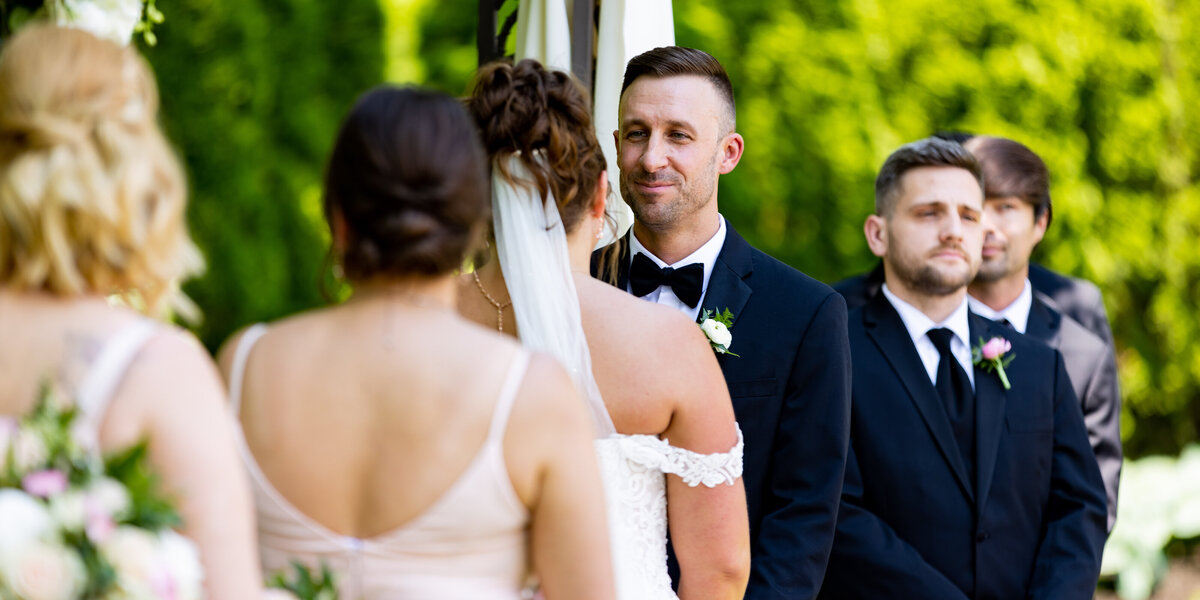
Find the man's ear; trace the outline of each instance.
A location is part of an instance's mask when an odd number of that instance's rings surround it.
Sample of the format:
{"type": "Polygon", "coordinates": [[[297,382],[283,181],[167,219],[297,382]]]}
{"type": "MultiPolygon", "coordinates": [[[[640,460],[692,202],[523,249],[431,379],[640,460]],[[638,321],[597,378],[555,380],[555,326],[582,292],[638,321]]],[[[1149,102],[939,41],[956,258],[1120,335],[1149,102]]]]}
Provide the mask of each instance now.
{"type": "Polygon", "coordinates": [[[721,160],[719,166],[719,174],[726,174],[730,172],[736,167],[739,162],[744,150],[744,140],[742,136],[735,131],[725,136],[721,143],[721,160]]]}
{"type": "Polygon", "coordinates": [[[1034,246],[1035,246],[1041,242],[1048,228],[1049,216],[1049,211],[1046,211],[1039,217],[1035,219],[1034,226],[1034,237],[1035,235],[1034,246]]]}
{"type": "Polygon", "coordinates": [[[341,209],[335,206],[330,209],[330,218],[331,236],[332,246],[339,255],[344,251],[348,241],[348,226],[341,209]]]}
{"type": "Polygon", "coordinates": [[[881,258],[887,254],[888,247],[887,226],[886,220],[882,217],[873,213],[867,217],[864,223],[864,233],[869,247],[873,254],[881,258]]]}

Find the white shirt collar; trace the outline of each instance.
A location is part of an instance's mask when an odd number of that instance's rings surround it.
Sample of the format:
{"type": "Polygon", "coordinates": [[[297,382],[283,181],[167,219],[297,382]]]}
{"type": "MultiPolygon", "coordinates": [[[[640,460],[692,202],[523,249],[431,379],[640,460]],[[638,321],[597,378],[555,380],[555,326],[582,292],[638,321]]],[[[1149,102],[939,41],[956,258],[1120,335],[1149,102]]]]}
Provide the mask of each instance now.
{"type": "MultiPolygon", "coordinates": [[[[703,285],[701,299],[703,301],[715,263],[724,245],[727,233],[724,217],[718,214],[718,229],[710,239],[688,256],[672,264],[666,263],[643,246],[633,232],[630,233],[630,257],[640,253],[651,259],[657,266],[677,268],[700,262],[704,267],[703,285]]],[[[679,300],[669,287],[660,287],[643,298],[643,299],[676,308],[696,319],[703,306],[702,302],[693,308],[679,300]]],[[[627,283],[626,291],[631,291],[627,283]]]]}
{"type": "Polygon", "coordinates": [[[1006,318],[1014,329],[1020,333],[1025,333],[1032,305],[1032,289],[1030,281],[1026,279],[1021,293],[1010,305],[998,311],[992,309],[982,302],[968,295],[968,300],[971,311],[984,317],[999,322],[1006,318]]]}
{"type": "Polygon", "coordinates": [[[929,330],[937,328],[948,328],[954,333],[951,343],[951,351],[969,377],[973,386],[974,376],[969,342],[970,336],[968,303],[965,297],[960,305],[942,322],[936,323],[917,308],[896,296],[884,282],[882,292],[898,313],[905,326],[932,381],[936,383],[936,373],[940,355],[927,334],[929,330]]]}

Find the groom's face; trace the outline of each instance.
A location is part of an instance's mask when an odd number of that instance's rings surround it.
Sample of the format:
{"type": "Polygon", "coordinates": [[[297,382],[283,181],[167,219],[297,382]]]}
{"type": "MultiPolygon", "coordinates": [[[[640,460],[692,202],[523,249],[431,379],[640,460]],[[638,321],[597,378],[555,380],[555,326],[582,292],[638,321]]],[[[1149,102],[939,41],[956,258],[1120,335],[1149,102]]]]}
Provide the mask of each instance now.
{"type": "Polygon", "coordinates": [[[934,296],[944,296],[963,288],[972,280],[980,265],[984,230],[981,220],[983,216],[983,194],[978,182],[970,172],[956,167],[938,166],[912,168],[901,177],[899,194],[892,213],[886,220],[886,251],[884,259],[891,272],[908,289],[934,296]]]}
{"type": "Polygon", "coordinates": [[[621,97],[619,130],[615,132],[622,196],[631,206],[639,223],[654,231],[668,231],[690,227],[709,212],[716,213],[715,199],[718,175],[732,169],[732,164],[725,168],[722,149],[727,136],[734,134],[726,114],[728,109],[712,84],[700,76],[644,77],[636,79],[621,97]]]}

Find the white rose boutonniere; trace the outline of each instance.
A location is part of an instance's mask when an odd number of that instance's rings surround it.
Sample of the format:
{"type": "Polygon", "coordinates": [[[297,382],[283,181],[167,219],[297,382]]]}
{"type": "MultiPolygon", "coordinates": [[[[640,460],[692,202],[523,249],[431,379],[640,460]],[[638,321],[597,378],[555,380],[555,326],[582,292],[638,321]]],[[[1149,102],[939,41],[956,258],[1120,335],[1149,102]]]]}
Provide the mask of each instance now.
{"type": "Polygon", "coordinates": [[[722,312],[707,309],[703,310],[700,319],[700,327],[708,339],[714,351],[720,354],[726,354],[741,358],[736,354],[728,350],[732,342],[732,336],[731,329],[734,315],[727,308],[722,312]]]}

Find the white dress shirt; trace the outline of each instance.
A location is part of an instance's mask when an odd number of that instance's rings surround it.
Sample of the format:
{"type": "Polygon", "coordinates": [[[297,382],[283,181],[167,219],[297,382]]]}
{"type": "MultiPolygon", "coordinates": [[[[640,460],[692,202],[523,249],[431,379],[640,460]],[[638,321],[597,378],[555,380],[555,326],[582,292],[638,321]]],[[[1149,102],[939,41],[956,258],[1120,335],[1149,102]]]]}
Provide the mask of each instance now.
{"type": "MultiPolygon", "coordinates": [[[[643,299],[674,308],[688,315],[693,320],[697,319],[703,306],[702,302],[708,286],[715,262],[725,242],[727,230],[724,218],[718,214],[719,224],[718,229],[714,235],[698,249],[683,259],[672,264],[667,264],[644,247],[637,238],[635,232],[630,235],[631,245],[630,258],[641,252],[661,268],[666,267],[679,268],[696,263],[703,263],[704,270],[702,284],[701,300],[696,307],[690,307],[678,298],[669,286],[661,286],[641,298],[643,299]]],[[[633,292],[630,286],[627,282],[626,291],[633,292]]]]}
{"type": "Polygon", "coordinates": [[[997,322],[1007,319],[1014,329],[1020,333],[1025,334],[1032,305],[1032,289],[1030,281],[1026,278],[1023,290],[1014,302],[999,311],[995,311],[982,302],[968,295],[968,300],[971,311],[979,315],[997,322]]]}
{"type": "Polygon", "coordinates": [[[951,351],[967,375],[974,390],[974,377],[970,346],[968,342],[970,333],[968,317],[968,303],[966,299],[942,322],[936,323],[918,309],[895,295],[884,283],[881,289],[887,299],[897,311],[910,335],[930,379],[936,387],[937,370],[940,362],[940,353],[927,334],[931,329],[944,328],[950,329],[954,334],[951,340],[951,351]]]}

